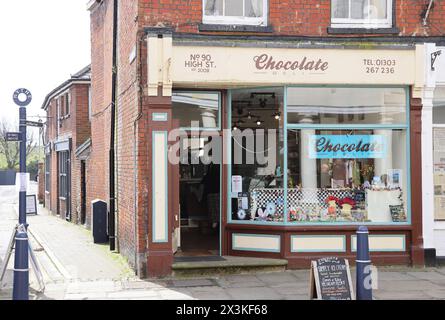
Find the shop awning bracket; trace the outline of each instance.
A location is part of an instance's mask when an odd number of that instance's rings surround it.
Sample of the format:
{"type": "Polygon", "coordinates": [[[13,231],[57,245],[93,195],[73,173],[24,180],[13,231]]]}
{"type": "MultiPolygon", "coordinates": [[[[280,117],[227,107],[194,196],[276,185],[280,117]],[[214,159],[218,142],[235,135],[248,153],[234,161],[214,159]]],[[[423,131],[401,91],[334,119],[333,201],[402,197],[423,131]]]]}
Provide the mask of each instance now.
{"type": "Polygon", "coordinates": [[[438,51],[431,53],[431,70],[434,71],[435,71],[435,66],[434,66],[438,56],[440,56],[442,52],[442,50],[438,50],[438,51]]]}

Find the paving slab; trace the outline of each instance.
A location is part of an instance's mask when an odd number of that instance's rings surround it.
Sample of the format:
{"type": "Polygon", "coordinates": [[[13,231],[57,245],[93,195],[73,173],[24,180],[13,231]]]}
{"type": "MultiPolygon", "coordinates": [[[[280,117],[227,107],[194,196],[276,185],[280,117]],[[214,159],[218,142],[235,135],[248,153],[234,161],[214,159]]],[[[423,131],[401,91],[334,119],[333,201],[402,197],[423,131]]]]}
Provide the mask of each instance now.
{"type": "Polygon", "coordinates": [[[431,297],[433,299],[441,300],[445,300],[445,287],[444,289],[436,290],[438,289],[430,290],[426,291],[425,293],[431,297]]]}
{"type": "Polygon", "coordinates": [[[230,300],[230,298],[229,294],[225,292],[225,290],[219,287],[209,287],[205,288],[192,288],[190,289],[191,295],[193,298],[200,300],[230,300]]]}
{"type": "Polygon", "coordinates": [[[300,282],[301,280],[291,273],[287,272],[286,272],[281,273],[260,274],[255,275],[258,279],[268,285],[272,285],[284,283],[286,284],[289,283],[293,283],[300,282]]]}
{"type": "Polygon", "coordinates": [[[385,281],[412,281],[417,280],[419,279],[415,277],[408,274],[404,272],[386,272],[378,271],[377,277],[378,277],[379,282],[380,280],[385,281]]]}
{"type": "Polygon", "coordinates": [[[121,282],[121,284],[122,288],[126,290],[139,289],[160,289],[168,287],[168,283],[167,281],[159,282],[154,282],[138,280],[125,280],[121,282]]]}
{"type": "Polygon", "coordinates": [[[304,301],[309,300],[309,298],[307,294],[306,295],[302,294],[297,294],[295,295],[284,295],[282,299],[285,300],[291,300],[304,301]]]}
{"type": "Polygon", "coordinates": [[[175,287],[205,287],[214,286],[215,284],[215,282],[211,280],[205,279],[192,279],[190,280],[173,280],[172,282],[172,286],[175,287]]]}
{"type": "Polygon", "coordinates": [[[158,292],[157,291],[149,290],[132,290],[128,291],[120,291],[108,293],[105,298],[118,299],[124,300],[128,299],[147,298],[156,298],[160,299],[161,298],[158,292]]]}
{"type": "Polygon", "coordinates": [[[101,293],[80,293],[76,294],[69,294],[65,295],[64,300],[94,300],[92,299],[99,300],[106,300],[107,298],[107,296],[105,294],[101,293]]]}
{"type": "Polygon", "coordinates": [[[67,288],[67,294],[86,293],[103,293],[116,291],[121,289],[120,284],[119,285],[112,281],[97,281],[93,282],[80,282],[70,283],[67,288]]]}
{"type": "Polygon", "coordinates": [[[424,291],[438,289],[436,290],[441,290],[441,286],[435,284],[429,281],[423,280],[416,280],[412,281],[379,281],[378,286],[378,290],[392,292],[403,293],[401,292],[414,291],[419,292],[424,291]]]}
{"type": "Polygon", "coordinates": [[[411,276],[416,279],[429,280],[445,280],[445,275],[442,274],[435,271],[423,271],[419,272],[408,272],[407,274],[411,276]]]}
{"type": "Polygon", "coordinates": [[[295,285],[291,286],[277,286],[271,287],[274,291],[280,295],[305,295],[303,294],[309,295],[309,286],[307,285],[302,286],[300,285],[295,285]]]}
{"type": "Polygon", "coordinates": [[[375,300],[431,300],[431,296],[424,292],[419,290],[403,291],[379,291],[375,290],[374,289],[373,294],[375,300]]]}
{"type": "Polygon", "coordinates": [[[265,287],[260,290],[256,290],[251,288],[227,288],[226,291],[233,299],[238,300],[279,300],[283,297],[272,289],[267,287],[265,287]]]}
{"type": "Polygon", "coordinates": [[[191,292],[188,290],[183,289],[179,289],[171,290],[165,289],[163,290],[159,290],[158,293],[160,294],[160,298],[163,300],[195,300],[192,296],[191,292]]]}

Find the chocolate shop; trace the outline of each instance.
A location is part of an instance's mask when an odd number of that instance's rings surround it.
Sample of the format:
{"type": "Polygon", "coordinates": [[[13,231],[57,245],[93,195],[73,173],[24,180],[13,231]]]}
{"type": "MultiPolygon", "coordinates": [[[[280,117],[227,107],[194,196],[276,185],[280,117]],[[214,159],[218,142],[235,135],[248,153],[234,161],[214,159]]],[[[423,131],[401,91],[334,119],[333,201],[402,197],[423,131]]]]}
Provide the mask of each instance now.
{"type": "Polygon", "coordinates": [[[187,35],[147,33],[148,96],[154,99],[172,99],[169,105],[150,109],[151,162],[153,191],[149,217],[151,251],[172,249],[174,258],[236,256],[287,259],[289,268],[309,267],[310,261],[322,256],[333,255],[354,259],[356,247],[356,231],[359,225],[366,225],[370,231],[370,248],[374,264],[423,265],[421,171],[421,135],[422,89],[424,85],[424,45],[408,43],[378,43],[368,46],[352,41],[348,43],[280,40],[260,41],[187,35]],[[179,155],[180,161],[172,161],[172,152],[179,155]],[[180,140],[171,132],[180,131],[180,140]]]}

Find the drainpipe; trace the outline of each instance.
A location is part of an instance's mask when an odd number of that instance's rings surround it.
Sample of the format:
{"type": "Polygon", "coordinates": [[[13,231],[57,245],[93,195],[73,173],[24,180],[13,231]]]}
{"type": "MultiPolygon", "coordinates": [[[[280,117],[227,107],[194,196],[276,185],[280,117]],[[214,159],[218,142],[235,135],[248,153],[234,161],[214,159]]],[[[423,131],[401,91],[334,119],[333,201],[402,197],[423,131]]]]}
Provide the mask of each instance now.
{"type": "Polygon", "coordinates": [[[140,37],[138,32],[138,37],[139,41],[136,45],[136,49],[137,55],[136,59],[137,63],[136,81],[138,88],[138,114],[133,123],[133,145],[134,177],[134,215],[133,219],[134,225],[134,261],[136,269],[136,273],[139,277],[143,276],[145,272],[141,263],[141,259],[140,254],[138,248],[138,211],[138,176],[138,169],[139,169],[137,156],[138,152],[138,140],[137,127],[139,120],[143,117],[142,106],[143,89],[141,85],[142,73],[142,65],[141,60],[142,54],[141,52],[143,44],[145,40],[145,36],[144,32],[140,37]]]}
{"type": "Polygon", "coordinates": [[[111,131],[110,140],[109,163],[109,199],[110,203],[109,224],[110,250],[113,251],[116,249],[116,230],[115,226],[116,222],[116,211],[115,209],[116,205],[115,182],[115,137],[116,105],[117,98],[116,94],[117,90],[117,39],[118,17],[118,0],[114,0],[113,7],[113,37],[112,68],[112,91],[111,114],[111,131]]]}

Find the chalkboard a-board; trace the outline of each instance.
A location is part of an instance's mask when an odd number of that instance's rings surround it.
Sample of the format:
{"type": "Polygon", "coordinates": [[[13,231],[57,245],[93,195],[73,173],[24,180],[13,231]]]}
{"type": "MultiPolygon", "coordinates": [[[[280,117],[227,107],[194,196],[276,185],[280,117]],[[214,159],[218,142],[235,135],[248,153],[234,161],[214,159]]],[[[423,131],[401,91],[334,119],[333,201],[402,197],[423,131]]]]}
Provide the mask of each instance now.
{"type": "Polygon", "coordinates": [[[36,195],[27,195],[26,198],[26,214],[29,215],[37,215],[37,206],[36,195]]]}
{"type": "Polygon", "coordinates": [[[335,257],[327,257],[312,262],[310,280],[310,299],[327,300],[355,300],[352,282],[348,260],[335,257]]]}

